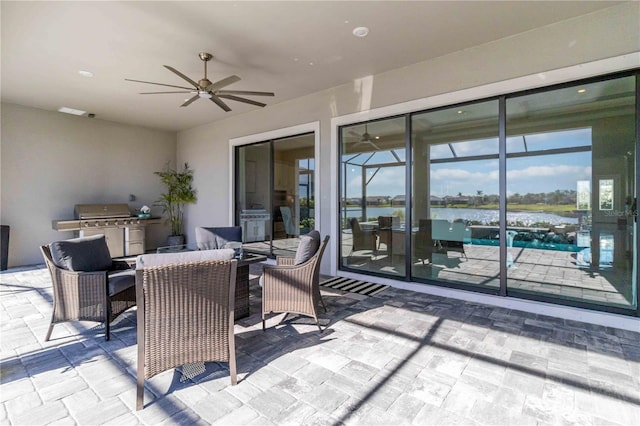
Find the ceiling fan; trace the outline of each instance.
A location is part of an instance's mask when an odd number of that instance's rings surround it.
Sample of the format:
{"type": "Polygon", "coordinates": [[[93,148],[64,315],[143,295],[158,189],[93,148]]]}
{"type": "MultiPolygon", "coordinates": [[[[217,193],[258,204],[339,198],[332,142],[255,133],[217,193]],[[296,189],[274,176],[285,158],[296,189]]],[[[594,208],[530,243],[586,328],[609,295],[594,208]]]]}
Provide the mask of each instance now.
{"type": "Polygon", "coordinates": [[[163,66],[192,85],[194,87],[187,87],[161,83],[129,79],[124,79],[127,81],[137,82],[184,89],[184,91],[144,92],[139,94],[156,94],[189,93],[195,95],[184,102],[180,107],[185,107],[189,105],[200,98],[209,99],[228,113],[231,109],[221,98],[232,100],[262,107],[266,106],[266,104],[249,99],[237,96],[235,95],[262,96],[275,96],[273,92],[248,91],[240,90],[221,90],[222,88],[241,80],[239,76],[233,75],[213,83],[207,77],[207,62],[214,58],[210,53],[200,52],[199,57],[204,63],[204,78],[196,82],[172,67],[167,65],[163,66]]]}
{"type": "Polygon", "coordinates": [[[354,146],[355,147],[362,145],[368,145],[372,146],[375,150],[381,150],[381,148],[375,143],[371,140],[371,135],[368,133],[367,124],[365,124],[365,132],[361,135],[353,131],[349,131],[350,135],[356,137],[360,139],[354,146]]]}

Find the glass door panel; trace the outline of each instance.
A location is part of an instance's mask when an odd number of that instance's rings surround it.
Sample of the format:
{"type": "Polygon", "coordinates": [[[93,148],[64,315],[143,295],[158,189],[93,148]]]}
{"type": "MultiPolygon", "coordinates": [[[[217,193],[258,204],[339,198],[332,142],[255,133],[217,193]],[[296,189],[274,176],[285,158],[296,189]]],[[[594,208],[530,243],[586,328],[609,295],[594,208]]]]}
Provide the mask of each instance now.
{"type": "Polygon", "coordinates": [[[423,279],[496,290],[500,285],[499,222],[498,135],[498,101],[491,101],[412,115],[412,146],[413,152],[412,183],[412,278],[423,279]]]}
{"type": "Polygon", "coordinates": [[[341,193],[340,214],[341,220],[340,251],[341,267],[345,269],[372,272],[387,275],[406,276],[405,258],[406,218],[405,201],[406,186],[405,181],[406,166],[405,151],[405,118],[401,117],[341,127],[340,131],[341,173],[341,193]]]}
{"type": "Polygon", "coordinates": [[[509,295],[523,294],[540,298],[572,300],[587,303],[627,308],[636,306],[636,249],[635,244],[636,222],[636,176],[635,77],[627,77],[507,99],[507,216],[508,236],[507,283],[509,295]]]}
{"type": "Polygon", "coordinates": [[[269,142],[238,147],[236,159],[236,223],[243,227],[243,240],[248,249],[267,254],[270,250],[272,222],[271,217],[271,187],[270,180],[272,164],[271,159],[271,147],[269,142]]]}

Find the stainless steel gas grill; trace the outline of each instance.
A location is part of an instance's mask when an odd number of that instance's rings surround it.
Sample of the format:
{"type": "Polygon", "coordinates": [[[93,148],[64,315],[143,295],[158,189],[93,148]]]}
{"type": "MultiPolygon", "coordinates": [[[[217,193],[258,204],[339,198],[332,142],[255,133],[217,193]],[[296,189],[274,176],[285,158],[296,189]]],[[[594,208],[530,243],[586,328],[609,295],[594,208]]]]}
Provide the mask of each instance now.
{"type": "Polygon", "coordinates": [[[52,224],[53,230],[64,231],[75,231],[76,236],[89,236],[99,234],[104,234],[112,257],[132,256],[145,253],[145,226],[161,223],[161,218],[156,217],[142,218],[132,216],[128,204],[79,204],[74,207],[75,220],[54,220],[52,224]]]}

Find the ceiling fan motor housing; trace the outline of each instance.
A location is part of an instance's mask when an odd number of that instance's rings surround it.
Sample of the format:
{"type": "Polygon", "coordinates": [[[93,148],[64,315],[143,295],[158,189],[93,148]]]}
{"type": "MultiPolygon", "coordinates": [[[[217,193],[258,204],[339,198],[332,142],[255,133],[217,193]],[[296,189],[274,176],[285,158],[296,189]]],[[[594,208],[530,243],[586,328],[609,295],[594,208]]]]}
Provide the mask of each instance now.
{"type": "Polygon", "coordinates": [[[199,80],[198,84],[201,89],[204,90],[212,84],[212,83],[210,80],[206,79],[202,79],[200,80],[199,80]]]}

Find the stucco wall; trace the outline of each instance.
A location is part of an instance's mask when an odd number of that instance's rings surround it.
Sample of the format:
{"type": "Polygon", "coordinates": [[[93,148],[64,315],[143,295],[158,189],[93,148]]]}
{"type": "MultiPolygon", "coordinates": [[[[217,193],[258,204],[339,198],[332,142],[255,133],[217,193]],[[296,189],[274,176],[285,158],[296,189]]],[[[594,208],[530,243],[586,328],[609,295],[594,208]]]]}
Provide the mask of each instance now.
{"type": "MultiPolygon", "coordinates": [[[[131,208],[139,208],[144,204],[151,205],[164,189],[154,171],[162,169],[167,160],[175,163],[176,149],[176,133],[159,131],[31,108],[3,103],[1,111],[1,195],[0,218],[2,224],[11,226],[8,267],[43,263],[38,246],[54,240],[74,237],[72,232],[59,232],[52,229],[52,219],[73,219],[73,205],[79,203],[128,203],[131,208]],[[137,200],[129,203],[129,194],[134,194],[137,200]]],[[[154,225],[147,228],[149,232],[148,244],[155,247],[166,239],[167,231],[165,225],[154,225]]],[[[154,207],[153,213],[158,215],[162,212],[154,207]]]]}
{"type": "MultiPolygon", "coordinates": [[[[332,205],[337,195],[331,171],[332,163],[332,118],[361,111],[365,120],[368,110],[454,92],[455,95],[442,97],[443,105],[500,94],[500,85],[490,84],[539,74],[539,78],[526,80],[521,87],[513,83],[504,86],[506,92],[548,85],[544,72],[640,51],[640,3],[632,2],[580,17],[537,29],[501,40],[375,76],[367,76],[344,85],[214,123],[178,133],[178,160],[189,162],[196,171],[195,182],[199,192],[199,204],[189,207],[186,221],[189,238],[193,238],[193,228],[201,224],[229,224],[229,187],[230,183],[229,140],[235,138],[320,120],[320,157],[316,163],[322,171],[316,195],[321,199],[321,207],[316,220],[322,234],[331,233],[335,241],[332,205]],[[464,89],[479,88],[467,93],[464,89]]],[[[329,260],[335,256],[334,250],[329,250],[323,262],[323,273],[330,273],[329,260]]],[[[574,70],[561,75],[565,81],[586,76],[574,70]]],[[[416,43],[437,43],[437,40],[416,40],[416,43]]]]}

